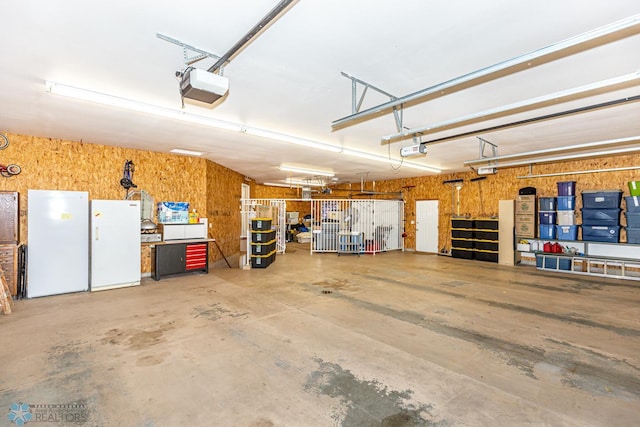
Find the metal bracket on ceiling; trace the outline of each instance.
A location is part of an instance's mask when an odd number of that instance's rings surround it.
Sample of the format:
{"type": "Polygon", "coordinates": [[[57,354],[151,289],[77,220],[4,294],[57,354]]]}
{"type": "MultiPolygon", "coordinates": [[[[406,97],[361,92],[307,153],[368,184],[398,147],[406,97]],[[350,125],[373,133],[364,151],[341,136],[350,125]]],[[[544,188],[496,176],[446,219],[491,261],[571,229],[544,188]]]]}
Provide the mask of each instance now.
{"type": "MultiPolygon", "coordinates": [[[[395,101],[397,97],[369,83],[341,71],[341,75],[351,80],[352,84],[352,114],[357,114],[360,110],[368,89],[371,89],[381,94],[390,98],[390,101],[395,101]],[[359,99],[357,93],[358,85],[362,85],[363,89],[359,99]]],[[[403,122],[403,104],[393,107],[392,111],[393,113],[397,131],[400,132],[404,129],[403,122]]]]}
{"type": "MultiPolygon", "coordinates": [[[[190,66],[199,61],[206,58],[211,58],[215,61],[219,60],[220,56],[186,43],[180,41],[176,39],[160,33],[157,33],[156,36],[161,39],[169,42],[183,48],[183,61],[185,69],[190,66]],[[194,52],[199,55],[189,57],[189,52],[194,52]]],[[[222,75],[222,67],[219,74],[222,75]]]]}
{"type": "Polygon", "coordinates": [[[498,146],[480,137],[477,137],[479,144],[479,160],[487,158],[496,159],[494,160],[487,160],[487,167],[492,167],[497,166],[498,162],[497,158],[498,156],[498,146]],[[487,156],[485,155],[485,151],[488,146],[491,150],[491,155],[487,156]]]}

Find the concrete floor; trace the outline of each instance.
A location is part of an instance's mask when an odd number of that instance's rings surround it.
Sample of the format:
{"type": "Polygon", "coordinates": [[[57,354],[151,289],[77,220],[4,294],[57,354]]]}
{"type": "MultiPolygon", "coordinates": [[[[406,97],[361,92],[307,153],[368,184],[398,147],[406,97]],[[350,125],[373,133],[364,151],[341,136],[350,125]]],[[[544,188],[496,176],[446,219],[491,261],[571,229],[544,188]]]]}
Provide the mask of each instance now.
{"type": "Polygon", "coordinates": [[[360,256],[310,255],[302,246],[290,245],[290,250],[267,269],[214,268],[207,274],[144,281],[139,287],[93,293],[80,293],[15,302],[13,315],[0,317],[0,426],[10,425],[7,416],[11,403],[28,402],[32,413],[54,425],[73,425],[74,416],[85,425],[112,426],[386,426],[636,426],[640,424],[640,283],[573,275],[542,273],[531,267],[505,267],[489,263],[399,252],[360,256]],[[69,407],[41,407],[35,405],[77,405],[69,407]]]}

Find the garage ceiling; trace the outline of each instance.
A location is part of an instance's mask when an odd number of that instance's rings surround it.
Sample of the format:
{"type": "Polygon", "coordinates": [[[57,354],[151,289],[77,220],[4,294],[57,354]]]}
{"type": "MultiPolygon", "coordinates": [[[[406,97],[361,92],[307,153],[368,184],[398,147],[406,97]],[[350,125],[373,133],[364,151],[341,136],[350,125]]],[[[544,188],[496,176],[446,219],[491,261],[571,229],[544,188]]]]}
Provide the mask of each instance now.
{"type": "MultiPolygon", "coordinates": [[[[175,72],[184,68],[184,49],[155,36],[160,33],[221,56],[277,4],[277,0],[153,1],[51,1],[23,0],[0,4],[3,60],[0,66],[0,131],[164,152],[177,148],[206,152],[206,158],[261,182],[280,182],[288,177],[314,181],[314,176],[278,170],[280,163],[333,170],[340,181],[359,181],[364,172],[372,181],[433,174],[396,163],[392,164],[307,147],[236,131],[224,130],[54,95],[45,91],[46,80],[250,127],[385,157],[399,158],[400,147],[413,144],[410,138],[386,144],[381,138],[398,132],[392,113],[334,129],[331,123],[352,113],[352,81],[340,74],[346,72],[398,98],[639,14],[638,0],[587,1],[579,0],[393,1],[300,0],[227,64],[223,72],[230,82],[229,95],[212,106],[181,101],[175,72]]],[[[424,135],[423,142],[467,133],[429,146],[427,156],[404,160],[440,169],[444,173],[467,170],[463,162],[479,157],[479,136],[495,145],[502,155],[640,135],[640,102],[630,102],[521,126],[476,132],[503,124],[640,95],[637,79],[623,87],[523,112],[424,135]]],[[[403,127],[418,128],[640,71],[640,24],[636,23],[625,32],[564,56],[443,96],[402,109],[403,127]]],[[[386,96],[369,89],[362,104],[362,110],[390,101],[386,96]]],[[[214,61],[207,58],[194,65],[206,70],[214,61]]]]}

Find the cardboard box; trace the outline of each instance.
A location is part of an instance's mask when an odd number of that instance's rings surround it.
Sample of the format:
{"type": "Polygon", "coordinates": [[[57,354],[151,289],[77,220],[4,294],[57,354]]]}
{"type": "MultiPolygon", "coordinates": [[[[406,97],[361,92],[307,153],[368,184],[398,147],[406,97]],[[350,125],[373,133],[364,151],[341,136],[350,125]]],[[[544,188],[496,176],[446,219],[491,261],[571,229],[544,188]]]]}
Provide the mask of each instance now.
{"type": "Polygon", "coordinates": [[[253,212],[249,215],[251,219],[252,218],[268,218],[272,219],[272,225],[277,226],[278,222],[278,208],[273,206],[263,205],[256,205],[253,212]]]}
{"type": "Polygon", "coordinates": [[[520,201],[535,202],[536,200],[536,195],[518,195],[516,201],[520,201]]]}
{"type": "Polygon", "coordinates": [[[525,237],[534,238],[536,233],[536,217],[533,215],[516,215],[515,228],[515,232],[516,236],[521,237],[525,237]]]}
{"type": "MultiPolygon", "coordinates": [[[[535,215],[536,213],[536,204],[535,199],[531,201],[527,200],[521,201],[523,200],[516,200],[516,210],[515,208],[516,215],[520,214],[524,214],[535,215]]],[[[528,196],[519,196],[522,197],[530,197],[528,196]]]]}

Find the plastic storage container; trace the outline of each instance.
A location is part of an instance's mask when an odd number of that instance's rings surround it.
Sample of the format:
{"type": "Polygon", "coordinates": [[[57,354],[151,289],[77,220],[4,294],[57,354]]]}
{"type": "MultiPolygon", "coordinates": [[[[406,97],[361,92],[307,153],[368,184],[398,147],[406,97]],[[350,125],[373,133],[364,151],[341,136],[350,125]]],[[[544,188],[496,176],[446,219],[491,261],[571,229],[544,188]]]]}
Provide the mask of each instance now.
{"type": "Polygon", "coordinates": [[[619,208],[621,203],[622,191],[616,190],[610,191],[583,191],[582,194],[583,208],[588,209],[599,208],[619,208]]]}
{"type": "Polygon", "coordinates": [[[555,239],[556,233],[555,225],[539,225],[539,238],[544,239],[555,239]]]}
{"type": "Polygon", "coordinates": [[[555,197],[540,197],[539,200],[539,210],[542,211],[553,211],[557,210],[557,198],[555,197]]]}
{"type": "Polygon", "coordinates": [[[476,250],[475,253],[475,259],[477,260],[491,262],[498,262],[498,256],[499,256],[498,252],[487,251],[481,250],[476,250]]]}
{"type": "Polygon", "coordinates": [[[628,184],[629,189],[631,197],[632,196],[640,196],[640,181],[632,181],[628,182],[628,184]]]}
{"type": "Polygon", "coordinates": [[[564,210],[560,211],[557,211],[557,224],[560,225],[575,225],[576,223],[576,217],[575,210],[564,210]]]}
{"type": "Polygon", "coordinates": [[[552,224],[556,224],[556,215],[557,215],[556,211],[540,211],[539,214],[539,224],[543,224],[545,225],[552,224]]]}
{"type": "Polygon", "coordinates": [[[640,228],[640,212],[635,213],[633,212],[625,212],[627,227],[632,228],[640,228]]]}
{"type": "Polygon", "coordinates": [[[473,239],[474,237],[474,233],[472,230],[460,229],[452,229],[452,238],[457,239],[473,239]]]}
{"type": "Polygon", "coordinates": [[[567,258],[560,257],[547,255],[544,256],[537,253],[536,258],[536,267],[541,268],[550,269],[571,270],[571,259],[567,258]],[[542,266],[544,261],[544,267],[542,266]]]}
{"type": "Polygon", "coordinates": [[[259,231],[271,230],[272,218],[256,218],[251,220],[251,226],[252,230],[261,230],[259,231]]]}
{"type": "Polygon", "coordinates": [[[452,242],[451,244],[452,248],[472,249],[474,248],[475,240],[467,239],[460,239],[452,238],[452,242]]]}
{"type": "Polygon", "coordinates": [[[640,228],[632,228],[628,227],[624,230],[626,230],[627,238],[627,243],[632,244],[640,244],[640,228]]]}
{"type": "Polygon", "coordinates": [[[579,225],[556,225],[556,235],[558,240],[577,240],[578,230],[579,225]]]}
{"type": "Polygon", "coordinates": [[[575,196],[560,196],[556,199],[558,199],[558,205],[557,210],[564,210],[562,211],[569,210],[567,211],[575,210],[575,196]]]}
{"type": "Polygon", "coordinates": [[[636,213],[636,212],[640,213],[640,197],[636,196],[626,196],[625,199],[626,208],[627,212],[632,212],[636,213]]]}
{"type": "Polygon", "coordinates": [[[267,243],[271,241],[276,238],[276,232],[275,230],[267,231],[258,231],[252,230],[251,233],[251,242],[256,243],[267,243]]]}
{"type": "Polygon", "coordinates": [[[453,218],[452,221],[452,228],[459,229],[470,229],[474,228],[474,221],[470,219],[459,219],[453,218]]]}
{"type": "Polygon", "coordinates": [[[575,196],[575,190],[576,182],[574,181],[567,181],[563,182],[557,182],[558,194],[560,196],[575,196]]]}
{"type": "Polygon", "coordinates": [[[615,226],[620,225],[620,217],[621,209],[617,208],[601,209],[590,209],[582,208],[582,225],[608,225],[615,226]]]}
{"type": "Polygon", "coordinates": [[[472,228],[486,230],[499,230],[499,224],[498,219],[476,219],[472,228]]]}
{"type": "Polygon", "coordinates": [[[458,249],[452,248],[451,253],[453,258],[471,259],[475,259],[475,251],[472,249],[458,249]]]}
{"type": "Polygon", "coordinates": [[[600,242],[619,243],[619,234],[620,226],[608,226],[586,225],[583,224],[582,229],[582,241],[595,241],[600,242]]]}

